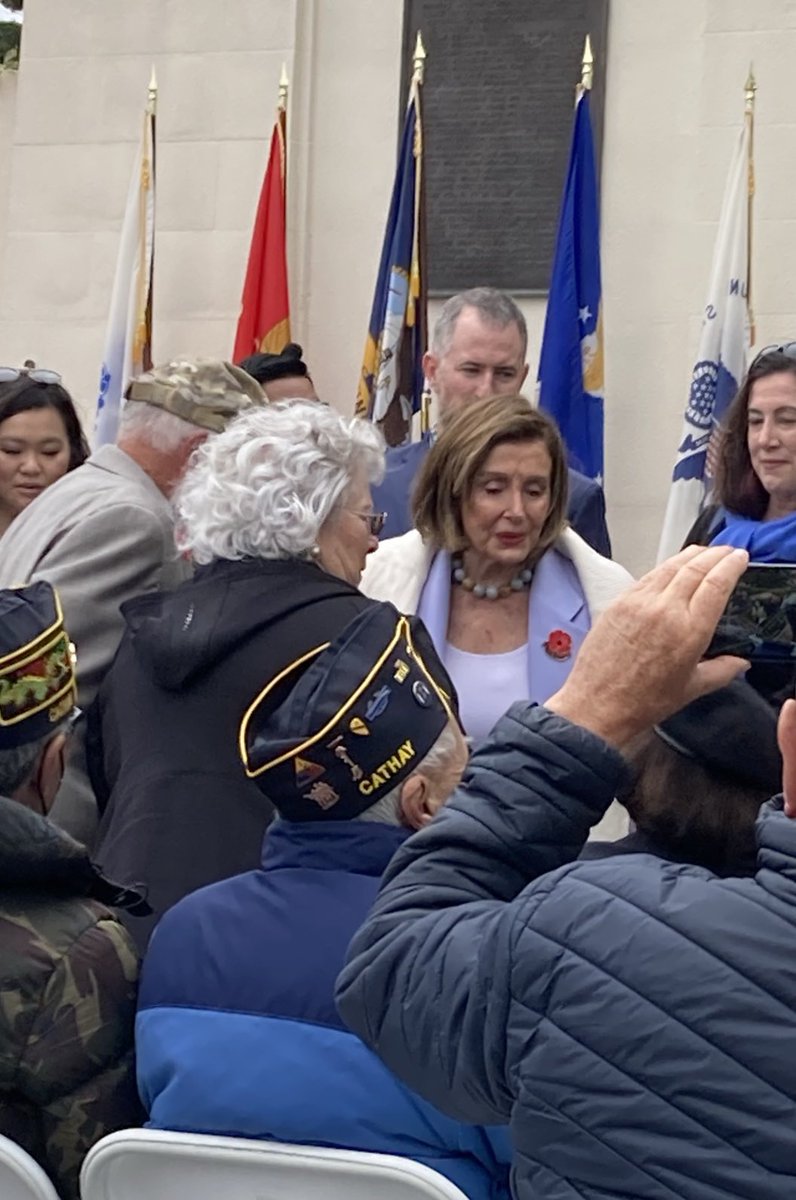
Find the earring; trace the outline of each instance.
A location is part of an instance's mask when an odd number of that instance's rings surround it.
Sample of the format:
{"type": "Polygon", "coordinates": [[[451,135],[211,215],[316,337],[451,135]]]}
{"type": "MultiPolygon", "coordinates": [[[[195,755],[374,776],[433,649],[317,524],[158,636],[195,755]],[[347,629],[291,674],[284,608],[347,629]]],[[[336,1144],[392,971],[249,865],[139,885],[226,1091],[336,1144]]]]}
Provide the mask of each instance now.
{"type": "Polygon", "coordinates": [[[320,548],[316,543],[311,547],[310,552],[310,557],[316,560],[320,557],[321,552],[320,548]]]}

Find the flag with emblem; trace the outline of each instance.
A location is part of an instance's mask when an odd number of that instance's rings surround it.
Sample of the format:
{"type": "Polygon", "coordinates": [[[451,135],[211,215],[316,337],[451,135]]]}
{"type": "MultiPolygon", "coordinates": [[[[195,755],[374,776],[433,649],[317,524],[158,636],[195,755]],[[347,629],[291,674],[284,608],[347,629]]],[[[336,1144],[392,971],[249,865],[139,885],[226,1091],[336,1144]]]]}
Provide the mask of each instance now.
{"type": "Polygon", "coordinates": [[[725,189],[713,257],[708,295],[675,464],[659,549],[659,561],[679,550],[709,494],[718,429],[745,373],[750,337],[750,321],[748,299],[748,252],[749,200],[752,176],[750,121],[746,121],[736,144],[725,189]]]}
{"type": "Polygon", "coordinates": [[[155,130],[157,89],[153,70],[143,124],[141,141],[136,154],[123,221],[108,319],[95,422],[95,443],[100,445],[115,442],[126,388],[131,379],[152,367],[152,317],[155,231],[155,130]]]}
{"type": "Polygon", "coordinates": [[[538,375],[539,405],[556,420],[566,445],[570,466],[601,482],[603,474],[603,325],[602,320],[598,190],[588,87],[582,87],[577,101],[569,160],[555,248],[538,375]]]}
{"type": "Polygon", "coordinates": [[[286,114],[285,109],[287,85],[283,70],[278,111],[272,134],[268,161],[257,208],[244,285],[233,354],[235,363],[256,352],[280,353],[290,341],[290,315],[286,244],[286,114]]]}
{"type": "Polygon", "coordinates": [[[411,83],[392,194],[356,399],[356,413],[382,425],[389,445],[407,440],[413,414],[420,411],[424,381],[422,361],[426,346],[427,314],[427,293],[425,259],[425,221],[421,95],[425,54],[419,34],[414,59],[415,67],[411,83]]]}

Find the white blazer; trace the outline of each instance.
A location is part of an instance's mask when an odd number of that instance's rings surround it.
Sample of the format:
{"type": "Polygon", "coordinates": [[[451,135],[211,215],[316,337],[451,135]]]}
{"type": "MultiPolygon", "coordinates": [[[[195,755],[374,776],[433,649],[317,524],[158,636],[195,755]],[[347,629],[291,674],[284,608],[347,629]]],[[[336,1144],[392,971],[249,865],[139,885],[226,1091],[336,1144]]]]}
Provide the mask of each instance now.
{"type": "MultiPolygon", "coordinates": [[[[430,546],[424,544],[418,531],[412,530],[402,536],[384,541],[368,559],[359,590],[373,599],[392,602],[400,611],[412,615],[416,613],[421,593],[435,552],[430,546]]],[[[633,582],[633,578],[621,565],[599,554],[571,529],[566,527],[553,547],[572,561],[584,592],[592,621],[633,582]]]]}
{"type": "MultiPolygon", "coordinates": [[[[583,595],[574,587],[561,586],[561,570],[556,568],[536,577],[544,587],[547,580],[547,593],[530,598],[530,604],[536,604],[536,612],[552,622],[550,629],[561,627],[571,634],[576,652],[594,619],[633,582],[632,576],[620,565],[600,555],[570,528],[565,528],[553,547],[574,566],[583,595]],[[583,612],[583,596],[588,606],[588,614],[583,612]]],[[[400,611],[412,615],[417,613],[421,596],[435,553],[415,529],[403,535],[383,542],[369,558],[360,585],[362,592],[373,599],[392,602],[400,611]]],[[[538,638],[529,643],[530,682],[531,699],[542,703],[562,685],[571,666],[571,662],[557,662],[543,652],[538,638]]],[[[614,840],[628,833],[628,817],[625,809],[614,803],[591,835],[594,840],[614,840]]],[[[437,641],[442,630],[430,630],[437,641]]]]}

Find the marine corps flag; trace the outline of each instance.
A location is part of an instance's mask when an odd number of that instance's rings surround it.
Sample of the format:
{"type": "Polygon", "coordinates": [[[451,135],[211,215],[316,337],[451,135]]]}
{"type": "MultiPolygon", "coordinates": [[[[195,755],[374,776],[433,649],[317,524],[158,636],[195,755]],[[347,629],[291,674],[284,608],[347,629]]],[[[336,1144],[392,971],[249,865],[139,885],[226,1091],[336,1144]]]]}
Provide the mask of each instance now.
{"type": "MultiPolygon", "coordinates": [[[[590,73],[579,90],[568,169],[558,229],[539,367],[539,405],[557,421],[568,452],[570,466],[601,482],[603,473],[603,339],[597,179],[589,104],[590,73]]],[[[591,65],[591,52],[587,46],[588,60],[584,58],[584,70],[591,65]]]]}
{"type": "Polygon", "coordinates": [[[255,352],[281,352],[290,339],[289,297],[286,254],[286,115],[285,110],[287,83],[283,72],[280,88],[280,100],[271,140],[268,163],[259,199],[242,296],[242,306],[237,328],[233,357],[235,363],[255,352]]]}
{"type": "Polygon", "coordinates": [[[95,423],[95,438],[97,446],[115,442],[124,395],[129,381],[152,366],[152,320],[155,214],[155,122],[157,87],[153,70],[150,83],[141,141],[134,164],[123,222],[110,306],[95,423]]]}
{"type": "Polygon", "coordinates": [[[421,95],[425,54],[419,34],[414,59],[415,65],[404,124],[356,401],[356,414],[383,424],[387,442],[394,445],[407,440],[413,413],[420,411],[423,388],[422,358],[426,348],[427,302],[425,275],[425,229],[421,95]]]}

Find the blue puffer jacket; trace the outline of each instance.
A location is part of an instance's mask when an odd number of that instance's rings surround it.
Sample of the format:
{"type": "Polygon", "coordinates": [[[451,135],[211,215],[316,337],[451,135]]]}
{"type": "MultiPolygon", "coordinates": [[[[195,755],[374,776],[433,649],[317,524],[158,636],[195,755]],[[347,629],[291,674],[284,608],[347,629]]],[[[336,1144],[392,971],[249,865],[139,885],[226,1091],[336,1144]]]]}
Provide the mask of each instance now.
{"type": "Polygon", "coordinates": [[[445,1174],[473,1200],[508,1200],[509,1137],[506,1127],[488,1130],[453,1121],[407,1089],[362,1042],[342,1025],[334,1004],[334,984],[351,937],[373,904],[384,868],[406,837],[405,829],[365,822],[288,823],[277,820],[266,834],[262,868],[195,891],[168,911],[157,926],[143,967],[136,1030],[139,1085],[152,1127],[326,1145],[408,1156],[445,1174]]]}
{"type": "Polygon", "coordinates": [[[623,779],[622,758],[593,735],[541,709],[515,704],[471,764],[465,786],[425,830],[410,839],[394,858],[371,916],[355,937],[338,984],[338,1004],[344,1018],[410,1086],[459,1119],[478,1122],[510,1121],[515,1151],[512,1185],[517,1200],[788,1200],[796,1193],[796,827],[774,804],[765,805],[759,823],[759,867],[754,879],[720,881],[706,870],[639,855],[576,863],[538,877],[575,857],[623,779]]]}

